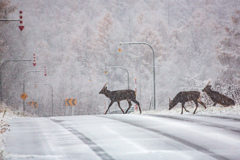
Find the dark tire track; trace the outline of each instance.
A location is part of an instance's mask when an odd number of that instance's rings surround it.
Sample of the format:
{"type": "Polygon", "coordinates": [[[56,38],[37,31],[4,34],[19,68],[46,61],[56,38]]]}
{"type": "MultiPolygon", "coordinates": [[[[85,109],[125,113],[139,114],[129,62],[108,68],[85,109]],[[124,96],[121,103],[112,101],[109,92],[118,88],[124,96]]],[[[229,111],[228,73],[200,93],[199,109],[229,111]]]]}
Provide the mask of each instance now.
{"type": "Polygon", "coordinates": [[[196,115],[194,116],[205,117],[211,117],[219,119],[224,119],[231,120],[235,121],[240,122],[240,118],[232,117],[228,117],[217,115],[196,115]]]}
{"type": "Polygon", "coordinates": [[[217,153],[212,152],[205,148],[196,144],[190,142],[175,136],[167,133],[166,132],[151,128],[140,124],[133,121],[130,121],[121,119],[114,117],[103,116],[99,116],[99,117],[106,118],[118,121],[131,125],[135,127],[137,127],[153,132],[163,136],[167,137],[176,141],[192,148],[198,151],[208,155],[209,156],[219,160],[231,160],[227,158],[220,155],[215,154],[217,153]]]}
{"type": "Polygon", "coordinates": [[[168,115],[148,115],[150,116],[164,118],[172,119],[180,121],[184,121],[186,122],[193,123],[206,126],[211,127],[213,127],[223,129],[229,131],[234,132],[238,134],[240,134],[240,128],[229,126],[221,124],[210,122],[205,121],[201,120],[198,120],[184,117],[180,117],[168,115]]]}
{"type": "Polygon", "coordinates": [[[73,134],[79,139],[91,148],[91,150],[97,154],[102,160],[113,160],[115,159],[106,152],[99,146],[95,143],[89,138],[82,133],[78,131],[72,127],[69,126],[63,123],[62,124],[63,120],[50,119],[54,122],[60,125],[64,128],[71,132],[73,134]]]}

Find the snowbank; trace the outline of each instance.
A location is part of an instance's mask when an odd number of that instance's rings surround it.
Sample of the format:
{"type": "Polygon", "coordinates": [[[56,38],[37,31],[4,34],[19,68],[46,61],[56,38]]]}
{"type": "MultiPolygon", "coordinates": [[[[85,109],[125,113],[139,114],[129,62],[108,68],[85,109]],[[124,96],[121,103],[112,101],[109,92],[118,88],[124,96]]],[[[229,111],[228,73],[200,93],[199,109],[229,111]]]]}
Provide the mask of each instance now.
{"type": "MultiPolygon", "coordinates": [[[[225,115],[240,115],[240,105],[237,105],[229,107],[224,107],[219,105],[215,106],[207,106],[207,109],[205,109],[200,105],[197,110],[196,113],[197,114],[204,114],[208,115],[213,114],[220,115],[218,114],[225,115]]],[[[168,109],[162,110],[157,110],[143,111],[142,114],[181,114],[181,107],[182,106],[178,105],[171,110],[166,110],[168,109]]],[[[183,110],[183,114],[192,114],[194,112],[195,106],[194,104],[194,106],[190,106],[184,107],[190,112],[186,112],[185,110],[183,110]]],[[[140,113],[135,111],[133,114],[138,114],[140,113]]]]}
{"type": "Polygon", "coordinates": [[[4,104],[0,104],[0,135],[0,160],[1,160],[1,157],[4,157],[5,153],[4,152],[5,148],[6,134],[10,131],[9,127],[10,127],[9,123],[10,119],[14,118],[15,117],[23,117],[28,116],[26,117],[33,116],[27,113],[12,109],[12,108],[4,104]]]}
{"type": "Polygon", "coordinates": [[[10,118],[17,116],[4,104],[0,104],[0,118],[1,116],[0,121],[1,119],[0,124],[1,127],[0,132],[0,153],[1,151],[0,157],[3,157],[4,155],[5,144],[6,136],[6,132],[10,131],[9,126],[11,126],[7,123],[9,123],[9,119],[12,119],[10,118]]]}

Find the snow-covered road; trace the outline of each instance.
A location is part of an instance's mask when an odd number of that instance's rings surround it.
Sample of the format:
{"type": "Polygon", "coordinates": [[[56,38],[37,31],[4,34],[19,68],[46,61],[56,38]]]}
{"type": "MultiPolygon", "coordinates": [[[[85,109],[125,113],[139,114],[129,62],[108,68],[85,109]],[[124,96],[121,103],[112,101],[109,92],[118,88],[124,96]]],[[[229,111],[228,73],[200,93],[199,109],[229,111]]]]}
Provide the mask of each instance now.
{"type": "Polygon", "coordinates": [[[240,156],[240,116],[233,116],[175,115],[120,115],[79,116],[44,118],[16,118],[11,120],[10,127],[11,131],[7,134],[6,149],[7,154],[6,159],[20,160],[25,159],[29,160],[33,159],[42,160],[68,160],[76,160],[119,159],[126,160],[141,159],[145,160],[158,159],[178,159],[182,159],[186,160],[191,159],[208,160],[212,159],[225,160],[237,160],[240,156]]]}

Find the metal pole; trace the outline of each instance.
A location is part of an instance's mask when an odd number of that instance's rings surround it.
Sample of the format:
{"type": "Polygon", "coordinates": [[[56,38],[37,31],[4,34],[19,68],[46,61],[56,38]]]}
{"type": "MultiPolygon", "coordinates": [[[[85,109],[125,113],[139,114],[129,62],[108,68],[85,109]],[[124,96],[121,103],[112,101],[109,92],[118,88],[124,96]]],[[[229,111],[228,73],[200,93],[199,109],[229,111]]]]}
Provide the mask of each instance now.
{"type": "Polygon", "coordinates": [[[14,61],[33,61],[31,60],[7,60],[3,62],[0,67],[0,83],[1,97],[1,101],[3,101],[3,92],[2,87],[3,89],[2,84],[2,69],[3,65],[7,63],[7,62],[14,61]]]}
{"type": "Polygon", "coordinates": [[[21,21],[19,20],[12,20],[4,19],[0,19],[0,21],[21,21]]]}
{"type": "Polygon", "coordinates": [[[45,85],[49,85],[51,89],[52,95],[52,117],[53,115],[53,88],[51,84],[43,84],[45,85]]]}
{"type": "MultiPolygon", "coordinates": [[[[30,73],[31,72],[43,72],[45,71],[38,70],[36,71],[29,71],[24,74],[23,79],[23,93],[25,93],[25,78],[26,74],[30,73]]],[[[25,111],[25,100],[23,100],[23,111],[25,111]]]]}
{"type": "Polygon", "coordinates": [[[154,110],[156,110],[156,97],[155,82],[155,55],[153,47],[149,44],[145,42],[119,42],[119,45],[124,44],[143,44],[149,46],[151,48],[153,55],[153,87],[154,101],[154,110]]]}
{"type": "Polygon", "coordinates": [[[129,73],[127,69],[121,66],[105,66],[108,67],[112,67],[124,69],[127,73],[128,77],[128,90],[129,88],[129,73]]]}

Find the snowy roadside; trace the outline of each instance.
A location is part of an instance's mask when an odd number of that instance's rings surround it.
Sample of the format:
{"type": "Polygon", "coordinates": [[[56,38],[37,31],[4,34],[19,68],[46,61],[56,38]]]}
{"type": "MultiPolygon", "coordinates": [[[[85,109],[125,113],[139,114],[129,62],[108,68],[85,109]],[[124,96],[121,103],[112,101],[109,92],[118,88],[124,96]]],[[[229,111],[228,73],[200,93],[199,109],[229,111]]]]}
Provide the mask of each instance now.
{"type": "MultiPolygon", "coordinates": [[[[1,119],[0,126],[1,126],[0,131],[0,160],[5,157],[6,159],[7,153],[5,152],[5,148],[6,136],[10,130],[9,127],[10,129],[9,123],[11,119],[18,117],[33,117],[30,114],[26,115],[18,111],[14,111],[10,109],[11,108],[3,104],[0,104],[0,121],[1,119]]],[[[205,109],[200,105],[197,110],[196,114],[199,115],[203,114],[206,115],[240,115],[240,105],[238,105],[230,107],[223,107],[219,105],[215,106],[216,107],[211,106],[207,106],[207,109],[205,109]]],[[[166,110],[157,110],[143,111],[142,114],[169,114],[180,115],[181,111],[181,105],[178,105],[171,110],[164,109],[166,110]]],[[[189,113],[185,111],[184,112],[183,114],[188,114],[192,114],[195,108],[195,105],[188,105],[190,106],[186,106],[186,109],[190,111],[189,113]]],[[[135,111],[130,114],[139,114],[139,111],[135,111]]]]}
{"type": "Polygon", "coordinates": [[[6,133],[10,131],[9,127],[10,127],[9,123],[12,118],[19,117],[23,117],[27,116],[28,117],[33,115],[26,114],[22,112],[16,110],[16,111],[11,110],[10,107],[4,104],[0,104],[0,135],[0,160],[2,160],[2,159],[5,155],[6,154],[5,151],[6,133]]]}
{"type": "MultiPolygon", "coordinates": [[[[215,106],[207,106],[207,109],[205,109],[200,105],[197,110],[196,113],[196,114],[215,115],[240,115],[240,105],[237,105],[229,107],[224,107],[219,105],[215,106]]],[[[162,110],[155,110],[143,111],[142,114],[180,114],[181,112],[181,107],[182,106],[178,105],[171,110],[166,110],[168,109],[162,110]]],[[[184,109],[183,111],[183,114],[192,114],[194,112],[195,106],[195,105],[193,106],[187,106],[186,109],[190,111],[188,112],[187,113],[184,109]]],[[[132,113],[135,114],[139,114],[138,110],[132,113]]]]}

